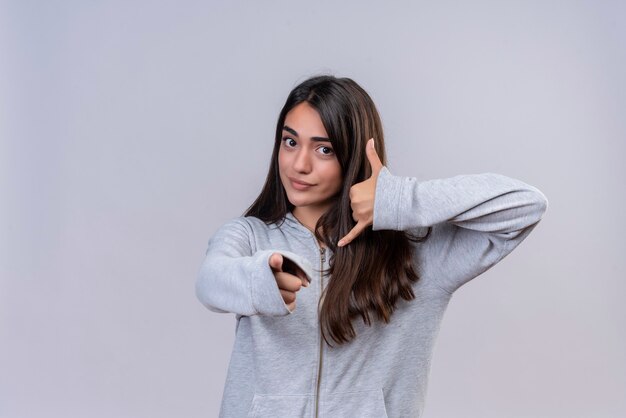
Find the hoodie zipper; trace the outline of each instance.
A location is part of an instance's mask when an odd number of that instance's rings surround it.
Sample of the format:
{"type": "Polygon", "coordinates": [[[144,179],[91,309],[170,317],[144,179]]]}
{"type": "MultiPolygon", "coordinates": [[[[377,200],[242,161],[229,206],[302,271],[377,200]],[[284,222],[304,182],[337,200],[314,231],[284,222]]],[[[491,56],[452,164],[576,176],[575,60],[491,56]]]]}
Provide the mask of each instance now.
{"type": "MultiPolygon", "coordinates": [[[[315,403],[315,418],[318,418],[319,399],[320,383],[321,373],[322,369],[323,353],[323,345],[321,333],[320,329],[319,340],[319,349],[318,366],[317,375],[315,403]]],[[[317,239],[313,231],[312,231],[303,224],[294,216],[294,219],[311,233],[312,237],[318,248],[320,253],[320,298],[323,291],[323,265],[325,261],[325,248],[317,244],[317,239]]]]}
{"type": "MultiPolygon", "coordinates": [[[[320,382],[322,367],[323,355],[323,347],[321,333],[319,339],[319,354],[318,363],[317,380],[316,393],[315,400],[316,398],[315,409],[315,417],[318,417],[319,396],[320,388],[320,382]]],[[[319,247],[320,255],[320,297],[323,290],[323,265],[325,261],[325,247],[319,247]]]]}

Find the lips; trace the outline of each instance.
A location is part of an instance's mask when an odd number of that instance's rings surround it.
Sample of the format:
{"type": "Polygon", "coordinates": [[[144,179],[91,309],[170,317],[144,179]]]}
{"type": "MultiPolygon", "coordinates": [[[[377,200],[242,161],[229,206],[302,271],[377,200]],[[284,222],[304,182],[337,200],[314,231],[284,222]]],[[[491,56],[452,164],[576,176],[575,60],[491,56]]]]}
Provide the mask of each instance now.
{"type": "Polygon", "coordinates": [[[293,183],[299,184],[305,186],[312,186],[312,184],[299,180],[298,180],[294,178],[288,177],[293,183]]]}
{"type": "Polygon", "coordinates": [[[308,183],[297,180],[293,178],[289,177],[289,179],[293,188],[297,190],[306,190],[313,186],[313,184],[308,183]]]}

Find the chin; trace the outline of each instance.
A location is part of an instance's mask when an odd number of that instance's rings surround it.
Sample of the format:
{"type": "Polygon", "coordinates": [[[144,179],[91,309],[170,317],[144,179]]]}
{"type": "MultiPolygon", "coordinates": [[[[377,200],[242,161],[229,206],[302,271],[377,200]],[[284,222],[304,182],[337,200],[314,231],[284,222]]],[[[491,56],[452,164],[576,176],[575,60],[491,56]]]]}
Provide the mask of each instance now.
{"type": "Polygon", "coordinates": [[[295,207],[308,207],[325,206],[330,203],[328,199],[319,199],[312,197],[303,197],[305,196],[295,197],[288,195],[288,199],[291,204],[295,207]]]}
{"type": "Polygon", "coordinates": [[[307,206],[316,203],[311,201],[311,199],[301,198],[295,198],[288,196],[288,199],[291,204],[296,207],[307,206]]]}

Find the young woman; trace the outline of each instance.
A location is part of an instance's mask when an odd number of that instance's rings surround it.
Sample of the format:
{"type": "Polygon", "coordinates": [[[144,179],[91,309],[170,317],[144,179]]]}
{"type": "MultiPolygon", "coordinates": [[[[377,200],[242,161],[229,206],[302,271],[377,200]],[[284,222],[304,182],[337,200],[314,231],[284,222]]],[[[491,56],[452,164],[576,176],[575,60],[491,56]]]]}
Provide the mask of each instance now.
{"type": "Polygon", "coordinates": [[[351,79],[324,75],[311,78],[293,88],[279,116],[269,170],[262,192],[244,215],[228,221],[211,237],[196,283],[196,296],[209,310],[236,314],[236,335],[219,417],[361,417],[419,417],[423,411],[433,346],[448,302],[459,287],[499,262],[525,239],[540,220],[547,207],[546,197],[535,187],[493,172],[422,181],[412,177],[395,176],[387,169],[384,137],[378,111],[368,94],[351,79]]]}

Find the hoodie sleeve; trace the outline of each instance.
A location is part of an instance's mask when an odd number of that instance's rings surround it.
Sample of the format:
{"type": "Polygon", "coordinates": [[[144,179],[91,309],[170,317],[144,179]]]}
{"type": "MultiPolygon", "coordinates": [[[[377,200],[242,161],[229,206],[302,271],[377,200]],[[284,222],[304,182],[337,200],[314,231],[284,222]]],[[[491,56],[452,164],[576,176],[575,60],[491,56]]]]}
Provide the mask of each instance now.
{"type": "Polygon", "coordinates": [[[498,174],[491,173],[460,175],[451,178],[420,181],[414,178],[393,175],[383,166],[378,176],[375,195],[373,230],[387,229],[408,231],[421,228],[432,227],[431,235],[421,244],[417,259],[420,276],[432,281],[451,294],[462,285],[491,267],[501,260],[524,240],[541,219],[548,206],[547,198],[536,188],[521,181],[498,174]]]}
{"type": "Polygon", "coordinates": [[[195,283],[196,296],[203,305],[212,311],[222,313],[229,312],[245,316],[258,315],[283,316],[291,313],[283,299],[269,263],[270,256],[275,252],[280,253],[294,262],[308,275],[309,281],[312,276],[312,266],[302,257],[285,250],[269,250],[254,251],[250,244],[251,228],[245,220],[236,218],[223,225],[209,240],[207,249],[195,283]]]}

